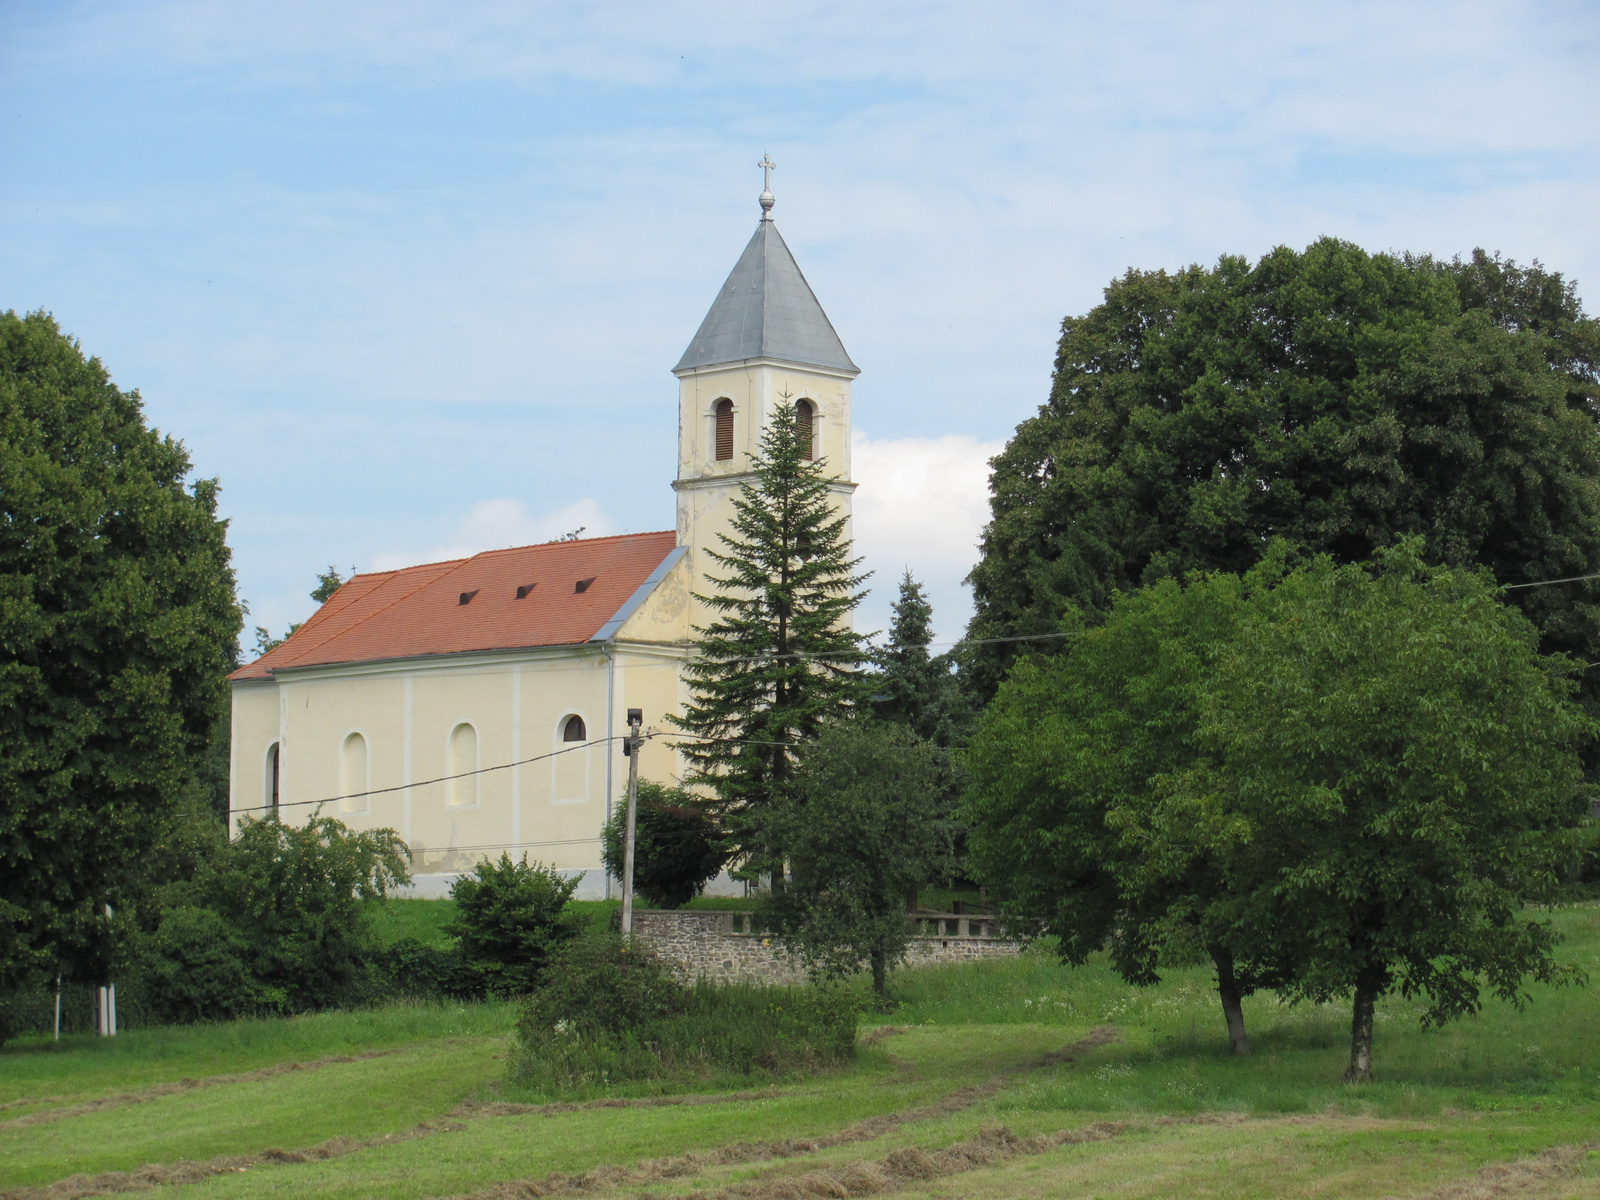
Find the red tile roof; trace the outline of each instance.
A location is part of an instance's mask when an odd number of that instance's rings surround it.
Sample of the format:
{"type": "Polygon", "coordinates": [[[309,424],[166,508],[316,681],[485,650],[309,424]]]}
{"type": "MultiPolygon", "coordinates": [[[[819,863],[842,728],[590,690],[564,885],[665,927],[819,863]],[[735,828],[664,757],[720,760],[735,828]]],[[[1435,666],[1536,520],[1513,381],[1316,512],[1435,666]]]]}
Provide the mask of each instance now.
{"type": "Polygon", "coordinates": [[[675,534],[668,531],[551,543],[481,553],[470,558],[354,576],[281,645],[229,676],[234,680],[266,678],[276,669],[490,650],[586,643],[618,612],[675,548],[675,534]],[[535,585],[524,599],[516,599],[519,586],[535,585]],[[582,593],[575,590],[580,580],[594,579],[582,593]],[[460,604],[461,594],[476,591],[469,604],[460,604]]]}

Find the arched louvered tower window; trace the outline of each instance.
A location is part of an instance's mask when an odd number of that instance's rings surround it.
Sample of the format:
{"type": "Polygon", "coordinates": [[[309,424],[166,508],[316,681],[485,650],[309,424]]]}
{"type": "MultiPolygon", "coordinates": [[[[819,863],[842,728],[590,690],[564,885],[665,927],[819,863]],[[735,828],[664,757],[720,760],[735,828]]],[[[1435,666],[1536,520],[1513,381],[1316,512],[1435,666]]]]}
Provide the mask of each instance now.
{"type": "Polygon", "coordinates": [[[563,729],[563,742],[583,742],[587,739],[586,726],[581,716],[573,715],[566,720],[563,729]]]}
{"type": "Polygon", "coordinates": [[[715,406],[715,460],[720,461],[732,460],[734,451],[734,407],[731,399],[720,399],[715,406]]]}
{"type": "Polygon", "coordinates": [[[802,456],[808,460],[814,458],[814,407],[810,401],[804,398],[795,401],[796,426],[804,448],[802,456]]]}

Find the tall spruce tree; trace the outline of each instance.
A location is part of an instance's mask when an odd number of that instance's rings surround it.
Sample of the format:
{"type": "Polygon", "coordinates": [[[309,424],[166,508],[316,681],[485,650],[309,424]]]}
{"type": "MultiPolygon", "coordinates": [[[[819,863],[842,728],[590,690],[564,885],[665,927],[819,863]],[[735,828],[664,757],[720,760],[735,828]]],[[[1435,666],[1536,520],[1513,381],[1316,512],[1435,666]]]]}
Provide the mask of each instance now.
{"type": "Polygon", "coordinates": [[[931,655],[933,609],[920,582],[907,570],[901,580],[898,597],[893,606],[888,644],[872,656],[878,671],[872,682],[872,711],[882,719],[905,724],[920,738],[944,749],[957,742],[965,709],[949,655],[931,655]]]}
{"type": "Polygon", "coordinates": [[[833,502],[825,459],[808,459],[809,442],[786,395],[765,432],[734,506],[731,535],[719,536],[726,552],[707,551],[724,573],[707,577],[716,590],[699,598],[719,616],[709,627],[697,628],[696,654],[686,668],[692,695],[683,716],[672,721],[689,736],[680,747],[693,768],[693,780],[709,787],[741,871],[783,877],[783,852],[761,835],[762,815],[793,775],[796,746],[813,740],[827,721],[848,714],[862,696],[864,653],[849,617],[866,593],[858,590],[865,581],[847,535],[847,521],[833,502]]]}

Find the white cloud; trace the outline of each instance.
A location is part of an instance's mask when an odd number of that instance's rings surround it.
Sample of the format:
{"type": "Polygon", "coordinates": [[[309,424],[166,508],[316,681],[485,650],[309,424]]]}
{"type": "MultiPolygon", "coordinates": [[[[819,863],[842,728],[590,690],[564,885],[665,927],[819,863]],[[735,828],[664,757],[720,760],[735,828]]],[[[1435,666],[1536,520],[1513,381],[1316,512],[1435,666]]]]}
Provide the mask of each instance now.
{"type": "Polygon", "coordinates": [[[385,552],[375,556],[371,570],[390,570],[426,562],[435,562],[465,557],[488,550],[552,541],[581,528],[584,537],[606,537],[611,531],[610,522],[598,503],[588,497],[551,511],[534,514],[520,501],[509,497],[480,501],[457,520],[447,542],[419,552],[385,552]]]}
{"type": "Polygon", "coordinates": [[[971,611],[970,596],[962,581],[977,559],[977,542],[988,517],[988,460],[1002,449],[1000,442],[981,442],[965,434],[876,440],[857,432],[852,449],[852,473],[859,487],[854,499],[854,530],[857,550],[875,573],[871,594],[856,622],[863,631],[886,627],[902,573],[907,569],[925,585],[934,606],[935,627],[941,641],[960,635],[971,611]]]}

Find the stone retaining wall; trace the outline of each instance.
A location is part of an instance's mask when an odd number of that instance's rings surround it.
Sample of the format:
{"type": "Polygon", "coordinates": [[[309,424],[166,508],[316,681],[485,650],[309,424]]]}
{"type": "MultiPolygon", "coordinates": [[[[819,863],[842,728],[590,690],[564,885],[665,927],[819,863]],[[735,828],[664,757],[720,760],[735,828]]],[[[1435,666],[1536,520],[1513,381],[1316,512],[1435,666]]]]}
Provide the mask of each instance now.
{"type": "MultiPolygon", "coordinates": [[[[804,966],[780,949],[772,939],[752,930],[750,914],[700,910],[639,910],[633,916],[635,937],[675,964],[690,978],[782,984],[805,982],[804,966]]],[[[1020,951],[1022,943],[999,936],[999,928],[992,918],[942,913],[914,915],[920,932],[912,938],[904,965],[919,966],[1012,955],[1020,951]]]]}

